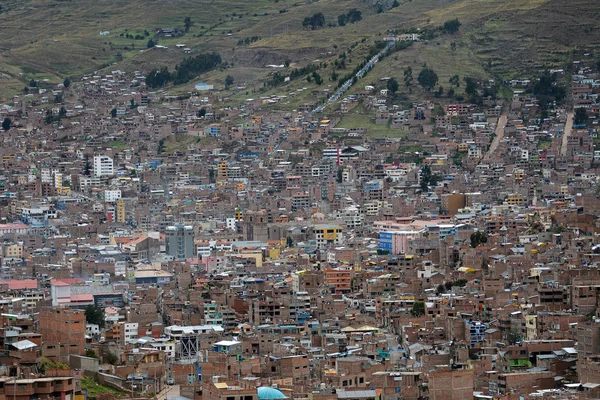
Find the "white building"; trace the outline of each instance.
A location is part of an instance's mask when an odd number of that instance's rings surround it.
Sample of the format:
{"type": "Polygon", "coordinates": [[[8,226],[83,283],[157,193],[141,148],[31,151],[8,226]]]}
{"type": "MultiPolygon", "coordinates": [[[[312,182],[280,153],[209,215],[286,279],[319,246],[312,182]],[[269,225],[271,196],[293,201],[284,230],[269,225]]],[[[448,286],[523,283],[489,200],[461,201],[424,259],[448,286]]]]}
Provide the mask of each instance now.
{"type": "Polygon", "coordinates": [[[82,176],[79,178],[79,182],[80,190],[84,191],[87,187],[95,186],[99,186],[101,184],[101,180],[99,177],[95,176],[82,176]]]}
{"type": "Polygon", "coordinates": [[[227,228],[232,230],[236,230],[236,219],[232,217],[230,218],[226,218],[226,226],[227,228]]]}
{"type": "Polygon", "coordinates": [[[359,209],[355,206],[350,206],[345,209],[336,211],[333,217],[338,220],[343,221],[348,228],[361,227],[364,223],[365,219],[365,215],[361,213],[359,209]]]}
{"type": "Polygon", "coordinates": [[[137,323],[125,323],[124,326],[125,344],[135,343],[137,341],[138,337],[138,332],[139,324],[137,323]]]}
{"type": "Polygon", "coordinates": [[[110,176],[114,175],[114,164],[112,158],[104,155],[95,155],[93,161],[94,175],[98,177],[105,176],[110,176]]]}
{"type": "Polygon", "coordinates": [[[117,189],[115,190],[105,190],[104,193],[104,201],[107,203],[112,203],[117,201],[117,200],[121,199],[121,190],[117,189]]]}

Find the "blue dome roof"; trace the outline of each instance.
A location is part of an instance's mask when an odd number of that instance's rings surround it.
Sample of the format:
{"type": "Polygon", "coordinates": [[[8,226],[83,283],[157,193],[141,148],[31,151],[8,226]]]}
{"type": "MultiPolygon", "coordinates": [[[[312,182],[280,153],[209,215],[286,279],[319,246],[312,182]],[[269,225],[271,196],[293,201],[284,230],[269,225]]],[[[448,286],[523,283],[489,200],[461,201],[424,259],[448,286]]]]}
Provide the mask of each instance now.
{"type": "Polygon", "coordinates": [[[258,399],[261,400],[272,400],[287,399],[288,397],[283,394],[280,390],[274,388],[268,387],[260,387],[257,389],[258,395],[258,399]]]}

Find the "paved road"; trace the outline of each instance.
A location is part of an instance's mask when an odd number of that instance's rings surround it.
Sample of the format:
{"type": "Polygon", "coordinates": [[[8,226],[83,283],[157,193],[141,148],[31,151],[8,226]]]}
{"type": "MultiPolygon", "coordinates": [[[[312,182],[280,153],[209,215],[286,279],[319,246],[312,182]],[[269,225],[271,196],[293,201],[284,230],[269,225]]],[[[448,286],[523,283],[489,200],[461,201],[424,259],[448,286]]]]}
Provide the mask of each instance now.
{"type": "MultiPolygon", "coordinates": [[[[349,78],[327,101],[327,102],[315,108],[311,113],[319,113],[323,111],[325,107],[334,103],[341,98],[341,97],[353,84],[353,80],[349,78]]],[[[369,60],[361,70],[356,73],[357,81],[363,77],[379,60],[381,56],[387,52],[396,42],[390,40],[383,50],[369,60]]]]}
{"type": "Polygon", "coordinates": [[[507,112],[504,112],[499,118],[496,128],[495,132],[495,136],[489,148],[488,152],[484,156],[483,160],[489,160],[492,154],[496,151],[498,146],[503,139],[504,135],[505,128],[507,121],[507,112]]]}
{"type": "Polygon", "coordinates": [[[167,385],[156,397],[157,400],[164,400],[168,398],[171,398],[176,397],[180,395],[180,386],[178,385],[167,385]]]}
{"type": "Polygon", "coordinates": [[[567,146],[568,138],[570,135],[572,131],[573,125],[573,120],[574,116],[573,112],[568,112],[564,130],[562,140],[560,155],[562,156],[566,156],[567,154],[567,146]]]}

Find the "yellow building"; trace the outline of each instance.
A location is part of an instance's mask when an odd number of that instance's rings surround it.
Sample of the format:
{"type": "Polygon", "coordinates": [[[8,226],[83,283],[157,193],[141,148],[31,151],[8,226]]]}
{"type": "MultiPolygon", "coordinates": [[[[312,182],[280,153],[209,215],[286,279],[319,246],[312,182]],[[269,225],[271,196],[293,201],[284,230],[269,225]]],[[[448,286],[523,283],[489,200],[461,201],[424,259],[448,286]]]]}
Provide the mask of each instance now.
{"type": "Polygon", "coordinates": [[[116,222],[121,223],[125,223],[126,216],[125,209],[125,204],[123,200],[119,199],[116,204],[116,222]]]}
{"type": "Polygon", "coordinates": [[[510,195],[505,199],[504,203],[505,205],[518,206],[523,206],[525,205],[525,201],[524,197],[520,194],[515,193],[510,195]]]}
{"type": "Polygon", "coordinates": [[[324,247],[328,245],[337,245],[342,243],[343,237],[343,229],[340,225],[326,224],[321,225],[316,225],[314,228],[315,238],[318,248],[324,247]]]}
{"type": "Polygon", "coordinates": [[[217,164],[217,181],[226,181],[228,178],[227,161],[223,161],[217,164]]]}
{"type": "Polygon", "coordinates": [[[22,258],[23,256],[23,246],[18,244],[12,244],[8,245],[4,245],[4,258],[22,258]]]}

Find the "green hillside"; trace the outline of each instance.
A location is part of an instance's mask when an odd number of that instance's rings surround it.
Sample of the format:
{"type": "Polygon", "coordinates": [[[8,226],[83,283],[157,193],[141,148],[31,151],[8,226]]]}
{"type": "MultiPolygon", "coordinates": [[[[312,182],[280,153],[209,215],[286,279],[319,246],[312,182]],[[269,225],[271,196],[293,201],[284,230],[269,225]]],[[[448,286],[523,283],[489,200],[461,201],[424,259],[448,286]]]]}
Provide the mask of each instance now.
{"type": "MultiPolygon", "coordinates": [[[[305,65],[316,60],[332,60],[351,45],[366,38],[370,45],[391,29],[402,31],[410,28],[438,26],[449,19],[458,18],[463,25],[457,34],[441,36],[426,44],[420,44],[388,60],[373,71],[374,77],[400,73],[408,64],[416,68],[425,63],[438,72],[442,84],[453,74],[487,77],[492,76],[508,77],[533,73],[541,69],[567,66],[575,46],[597,48],[600,44],[600,9],[594,0],[402,0],[397,7],[382,12],[372,0],[260,0],[251,2],[234,0],[195,1],[191,0],[4,0],[0,15],[0,98],[19,92],[30,79],[47,79],[51,82],[60,82],[66,76],[75,76],[102,69],[148,70],[165,65],[173,66],[186,56],[175,44],[182,44],[199,52],[217,50],[232,66],[236,84],[256,83],[265,79],[273,71],[265,68],[267,64],[282,64],[286,59],[297,65],[305,65]],[[183,28],[186,16],[194,23],[183,37],[158,38],[158,43],[168,49],[146,48],[147,42],[161,28],[183,28]],[[363,21],[341,27],[335,26],[338,15],[357,7],[362,13],[363,21]],[[303,18],[318,12],[324,13],[326,24],[320,30],[307,30],[302,27],[303,18]],[[255,37],[255,42],[239,46],[240,40],[255,37]]],[[[224,77],[216,71],[205,78],[219,83],[224,77]]],[[[367,47],[354,53],[357,60],[367,47]]]]}

